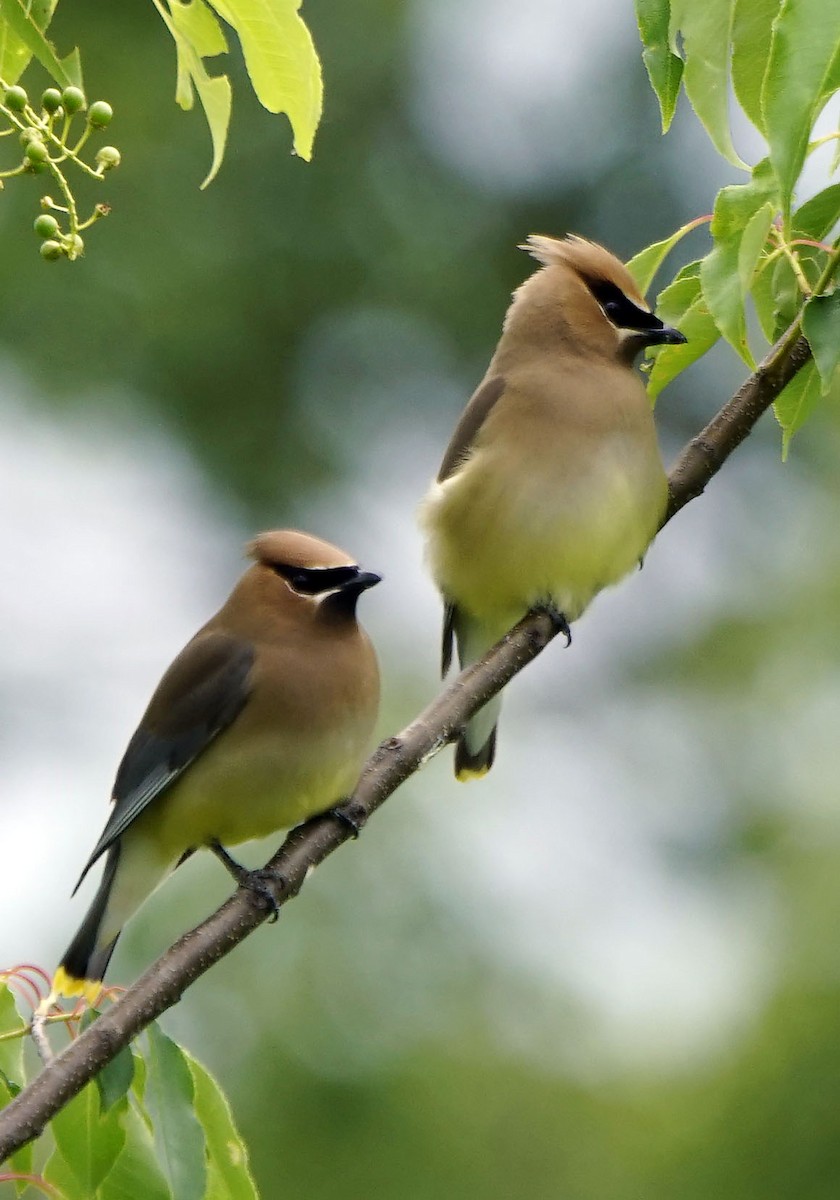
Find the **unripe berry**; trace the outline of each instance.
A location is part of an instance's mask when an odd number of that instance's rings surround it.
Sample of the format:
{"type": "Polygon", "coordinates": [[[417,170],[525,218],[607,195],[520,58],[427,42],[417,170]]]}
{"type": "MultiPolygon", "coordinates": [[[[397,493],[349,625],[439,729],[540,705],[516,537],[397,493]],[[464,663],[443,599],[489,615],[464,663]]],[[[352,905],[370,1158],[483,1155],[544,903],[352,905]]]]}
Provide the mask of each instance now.
{"type": "Polygon", "coordinates": [[[5,103],[8,108],[16,112],[22,112],[28,102],[28,98],[27,93],[23,87],[16,85],[9,88],[5,94],[5,103]]]}
{"type": "Polygon", "coordinates": [[[59,233],[59,225],[57,220],[51,214],[42,213],[34,220],[34,230],[37,235],[42,238],[52,238],[59,233]]]}
{"type": "Polygon", "coordinates": [[[48,240],[43,242],[40,248],[40,253],[43,259],[50,261],[54,261],[63,256],[63,250],[61,244],[53,240],[48,240]]]}
{"type": "Polygon", "coordinates": [[[84,94],[81,89],[73,86],[69,86],[64,89],[61,95],[61,100],[66,112],[72,116],[86,106],[86,100],[84,94]]]}
{"type": "Polygon", "coordinates": [[[31,127],[27,127],[20,132],[19,137],[20,144],[25,148],[31,141],[40,141],[42,136],[41,131],[31,127]]]}
{"type": "Polygon", "coordinates": [[[104,128],[111,122],[113,115],[113,111],[110,105],[106,101],[98,100],[91,105],[88,114],[88,120],[90,124],[96,128],[104,128]]]}
{"type": "Polygon", "coordinates": [[[121,155],[117,148],[110,146],[105,146],[100,148],[96,155],[96,162],[100,169],[104,171],[117,167],[120,163],[121,159],[121,155]]]}
{"type": "Polygon", "coordinates": [[[59,90],[55,88],[47,88],[42,95],[41,101],[43,109],[50,115],[54,115],[60,107],[62,98],[59,90]]]}
{"type": "Polygon", "coordinates": [[[84,242],[80,235],[70,235],[65,242],[65,251],[72,262],[84,253],[84,242]]]}
{"type": "Polygon", "coordinates": [[[48,152],[46,147],[42,141],[33,139],[28,142],[25,149],[25,156],[28,161],[34,165],[43,164],[48,160],[48,152]]]}

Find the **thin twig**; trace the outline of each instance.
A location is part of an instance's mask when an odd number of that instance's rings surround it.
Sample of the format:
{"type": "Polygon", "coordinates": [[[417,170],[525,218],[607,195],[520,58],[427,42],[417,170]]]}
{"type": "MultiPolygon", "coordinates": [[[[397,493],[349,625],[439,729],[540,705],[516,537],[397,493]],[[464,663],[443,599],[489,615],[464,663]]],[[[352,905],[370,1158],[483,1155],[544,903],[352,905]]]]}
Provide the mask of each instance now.
{"type": "Polygon", "coordinates": [[[42,1063],[47,1066],[54,1060],[55,1056],[46,1033],[46,1025],[47,1013],[36,1010],[33,1016],[30,1029],[31,1035],[42,1063]]]}

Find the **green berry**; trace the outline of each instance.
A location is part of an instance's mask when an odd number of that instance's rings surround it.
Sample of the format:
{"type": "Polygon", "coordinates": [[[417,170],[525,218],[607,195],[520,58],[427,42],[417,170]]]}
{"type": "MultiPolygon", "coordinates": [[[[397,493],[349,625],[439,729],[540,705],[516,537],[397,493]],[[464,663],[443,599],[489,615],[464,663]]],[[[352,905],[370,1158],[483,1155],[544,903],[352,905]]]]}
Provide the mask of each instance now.
{"type": "Polygon", "coordinates": [[[25,157],[31,163],[36,165],[46,163],[48,156],[47,148],[42,141],[33,139],[28,142],[25,149],[25,157]]]}
{"type": "Polygon", "coordinates": [[[84,242],[80,235],[71,235],[65,239],[65,251],[71,261],[72,261],[84,254],[84,242]]]}
{"type": "Polygon", "coordinates": [[[34,220],[34,232],[40,237],[45,239],[55,237],[59,232],[59,225],[57,220],[51,214],[42,213],[34,220]]]}
{"type": "Polygon", "coordinates": [[[40,253],[43,259],[50,261],[55,261],[61,257],[64,252],[60,243],[53,240],[45,240],[40,247],[40,253]]]}
{"type": "Polygon", "coordinates": [[[121,156],[117,148],[110,146],[105,146],[100,148],[96,155],[96,162],[99,168],[104,171],[120,166],[121,156]]]}
{"type": "Polygon", "coordinates": [[[69,86],[64,89],[61,95],[61,101],[66,112],[71,116],[78,112],[86,106],[86,100],[84,94],[81,89],[73,86],[69,86]]]}
{"type": "Polygon", "coordinates": [[[113,115],[112,107],[106,101],[98,100],[91,105],[88,114],[88,120],[91,125],[97,128],[104,128],[111,122],[113,115]]]}
{"type": "Polygon", "coordinates": [[[47,88],[44,92],[41,99],[42,107],[48,114],[52,115],[56,114],[61,105],[62,98],[61,93],[57,88],[47,88]]]}
{"type": "Polygon", "coordinates": [[[28,102],[28,95],[24,88],[18,85],[10,87],[6,92],[5,97],[5,103],[8,108],[16,112],[23,112],[24,109],[28,102]]]}
{"type": "Polygon", "coordinates": [[[41,141],[42,135],[41,130],[31,127],[27,127],[20,132],[19,137],[20,144],[25,148],[31,141],[41,141]]]}

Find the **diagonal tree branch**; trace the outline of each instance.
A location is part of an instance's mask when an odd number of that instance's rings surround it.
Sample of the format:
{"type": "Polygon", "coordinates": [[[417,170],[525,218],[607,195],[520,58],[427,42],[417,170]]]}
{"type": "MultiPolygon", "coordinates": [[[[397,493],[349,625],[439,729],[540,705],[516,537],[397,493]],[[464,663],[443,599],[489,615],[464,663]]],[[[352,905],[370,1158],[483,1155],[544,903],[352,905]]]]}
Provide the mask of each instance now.
{"type": "MultiPolygon", "coordinates": [[[[119,1000],[46,1066],[42,1073],[0,1113],[0,1162],[43,1131],[47,1121],[153,1020],[178,1001],[186,988],[262,923],[269,915],[263,899],[248,890],[241,889],[199,926],[181,937],[119,1000]]],[[[355,792],[342,811],[359,827],[405,780],[455,737],[462,724],[543,650],[561,629],[547,611],[529,613],[479,662],[469,667],[399,734],[382,743],[367,762],[355,792]]],[[[699,494],[811,355],[797,321],[763,360],[755,372],[704,429],[685,447],[670,475],[670,502],[663,525],[699,494]]],[[[272,889],[279,906],[298,894],[309,872],[351,836],[351,823],[326,814],[293,831],[266,867],[276,877],[272,889]]]]}

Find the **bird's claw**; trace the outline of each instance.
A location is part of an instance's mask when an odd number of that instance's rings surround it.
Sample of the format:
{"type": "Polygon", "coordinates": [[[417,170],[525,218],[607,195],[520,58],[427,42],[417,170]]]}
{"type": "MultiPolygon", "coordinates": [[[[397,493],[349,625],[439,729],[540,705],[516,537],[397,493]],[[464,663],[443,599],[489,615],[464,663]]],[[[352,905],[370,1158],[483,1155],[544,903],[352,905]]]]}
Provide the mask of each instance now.
{"type": "Polygon", "coordinates": [[[367,817],[357,806],[353,806],[352,802],[346,802],[329,810],[329,814],[350,830],[351,834],[354,839],[358,838],[365,823],[367,817]]]}
{"type": "Polygon", "coordinates": [[[572,644],[572,634],[570,625],[564,613],[559,610],[551,601],[545,601],[535,606],[534,611],[546,613],[558,630],[566,639],[566,649],[572,644]]]}
{"type": "Polygon", "coordinates": [[[250,870],[238,863],[218,841],[210,842],[209,847],[239,886],[253,893],[270,913],[268,919],[269,923],[274,923],[278,918],[280,906],[274,894],[273,886],[285,887],[285,882],[282,876],[265,868],[250,870]]]}
{"type": "Polygon", "coordinates": [[[280,906],[274,894],[273,886],[284,885],[284,879],[276,873],[265,869],[257,869],[243,872],[239,880],[239,886],[253,893],[264,907],[269,910],[268,923],[275,923],[279,915],[280,906]]]}

